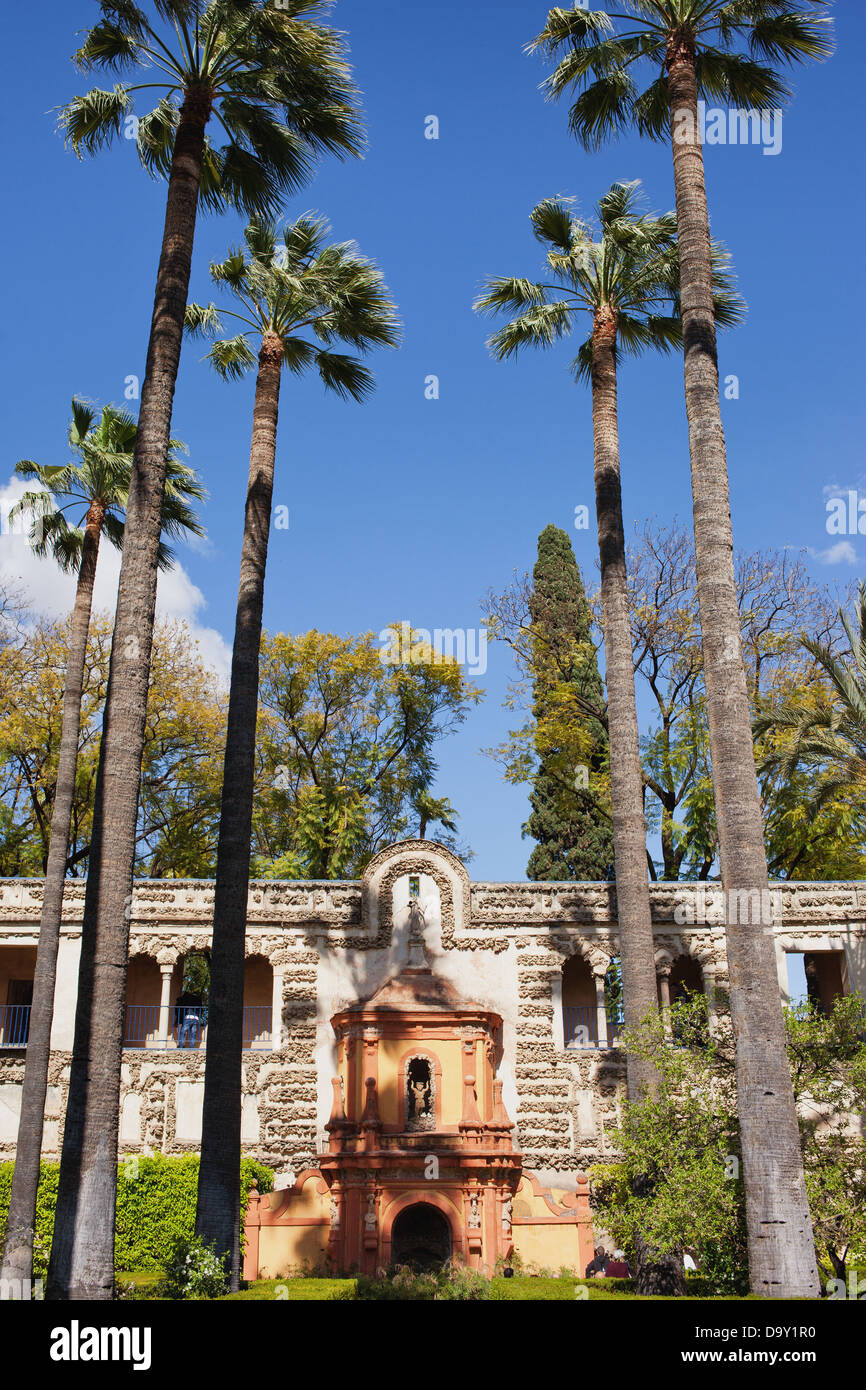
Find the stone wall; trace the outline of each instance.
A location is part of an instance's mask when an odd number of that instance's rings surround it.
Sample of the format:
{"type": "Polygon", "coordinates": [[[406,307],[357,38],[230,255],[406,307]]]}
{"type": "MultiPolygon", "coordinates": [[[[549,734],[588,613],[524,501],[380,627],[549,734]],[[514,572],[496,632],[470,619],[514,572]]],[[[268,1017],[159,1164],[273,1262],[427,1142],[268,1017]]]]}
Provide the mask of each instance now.
{"type": "MultiPolygon", "coordinates": [[[[407,841],[377,855],[359,883],[252,882],[249,895],[247,954],[268,960],[274,977],[273,1049],[244,1052],[243,1146],[283,1176],[316,1166],[331,1102],[336,1062],[330,1018],[340,1007],[371,994],[407,961],[409,878],[419,879],[425,949],[432,967],[463,995],[493,1008],[503,1019],[499,1073],[526,1167],[557,1187],[574,1187],[578,1171],[609,1152],[607,1135],[615,1123],[625,1070],[615,1049],[564,1047],[561,1002],[562,966],[573,953],[584,957],[602,999],[603,977],[618,948],[613,884],[471,884],[460,860],[430,841],[407,841]]],[[[197,1151],[204,1072],[203,1050],[125,1049],[121,1101],[121,1151],[128,1153],[197,1151]]],[[[778,884],[780,919],[775,926],[781,992],[786,986],[785,951],[830,950],[842,953],[847,989],[866,992],[866,884],[778,884]]],[[[166,980],[186,954],[209,946],[214,884],[202,881],[139,881],[134,888],[130,927],[130,954],[153,958],[166,980]]],[[[726,985],[724,915],[717,885],[667,883],[650,885],[657,965],[661,979],[682,954],[698,961],[707,987],[726,985]]],[[[45,1142],[45,1156],[59,1155],[71,1052],[84,884],[70,881],[65,896],[45,1142]]],[[[40,880],[0,880],[0,948],[36,945],[41,905],[40,880]]],[[[12,1157],[23,1064],[22,1051],[0,1048],[0,1158],[12,1157]]]]}

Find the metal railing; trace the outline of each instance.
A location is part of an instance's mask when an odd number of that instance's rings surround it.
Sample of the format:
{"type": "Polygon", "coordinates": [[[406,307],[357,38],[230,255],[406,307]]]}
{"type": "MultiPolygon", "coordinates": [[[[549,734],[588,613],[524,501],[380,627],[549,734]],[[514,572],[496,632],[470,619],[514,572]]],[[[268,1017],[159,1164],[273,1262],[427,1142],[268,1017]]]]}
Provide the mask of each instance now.
{"type": "Polygon", "coordinates": [[[19,1004],[17,1005],[0,1005],[0,1047],[26,1047],[29,1031],[31,1004],[19,1004]]]}
{"type": "Polygon", "coordinates": [[[581,1006],[563,1005],[563,1024],[564,1044],[566,1048],[577,1048],[581,1047],[594,1048],[615,1046],[624,1021],[620,1015],[607,1016],[606,1037],[603,1041],[599,1042],[598,1007],[585,1005],[581,1006]]]}
{"type": "MultiPolygon", "coordinates": [[[[163,1006],[152,1004],[127,1005],[124,1047],[136,1049],[200,1049],[206,1046],[208,1026],[208,1006],[183,1005],[163,1006]]],[[[243,1049],[248,1050],[270,1050],[272,1046],[271,1033],[272,1007],[255,1005],[243,1007],[243,1049]]]]}

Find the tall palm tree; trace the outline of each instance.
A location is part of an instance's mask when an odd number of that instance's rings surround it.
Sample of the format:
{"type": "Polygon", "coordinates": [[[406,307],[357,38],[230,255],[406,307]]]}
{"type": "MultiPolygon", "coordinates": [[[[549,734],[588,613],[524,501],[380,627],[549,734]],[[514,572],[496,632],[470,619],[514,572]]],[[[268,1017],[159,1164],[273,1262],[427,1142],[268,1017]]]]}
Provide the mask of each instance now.
{"type": "Polygon", "coordinates": [[[766,903],[767,869],[738,618],[725,442],[720,412],[711,251],[698,99],[720,100],[732,108],[778,108],[790,93],[770,63],[824,59],[832,49],[823,0],[620,0],[615,12],[554,9],[530,48],[561,59],[545,85],[551,98],[578,89],[570,111],[570,128],[585,148],[595,148],[628,126],[653,139],[671,138],[680,258],[686,406],[688,414],[698,587],[711,754],[722,878],[729,906],[727,935],[732,1017],[737,1047],[739,1117],[742,1137],[752,1290],[768,1297],[817,1296],[819,1289],[792,1088],[787,1060],[771,923],[738,922],[743,896],[757,892],[766,903]]]}
{"type": "Polygon", "coordinates": [[[118,74],[140,72],[144,80],[78,95],[62,112],[61,125],[76,153],[93,153],[121,135],[137,92],[161,91],[157,104],[138,122],[138,154],[148,173],[168,179],[165,220],[139,415],[94,808],[92,845],[84,911],[75,1038],[47,1296],[106,1299],[112,1297],[116,1145],[120,1083],[123,1001],[128,940],[137,810],[155,606],[162,497],[199,199],[215,211],[231,205],[252,214],[275,215],[283,197],[308,181],[320,153],[359,153],[361,134],[342,37],[319,22],[326,0],[169,0],[155,0],[147,9],[128,0],[100,0],[101,16],[75,57],[80,67],[118,74]],[[217,148],[205,134],[211,118],[221,127],[227,142],[217,148]]]}
{"type": "MultiPolygon", "coordinates": [[[[615,183],[598,204],[599,237],[560,200],[545,200],[531,212],[535,236],[545,246],[553,283],[499,277],[489,281],[475,307],[483,311],[516,312],[517,316],[489,340],[494,356],[504,360],[526,346],[548,347],[571,332],[584,312],[591,316],[591,333],[581,344],[573,366],[577,380],[591,384],[596,505],[600,557],[617,908],[626,1024],[637,1025],[658,1003],[647,867],[643,788],[635,692],[622,503],[617,398],[617,366],[621,354],[638,355],[651,348],[666,353],[680,342],[674,214],[652,217],[637,211],[639,183],[615,183]]],[[[738,320],[741,308],[729,282],[721,252],[717,252],[716,284],[720,313],[729,323],[738,320]]],[[[633,1099],[657,1080],[653,1066],[629,1052],[626,1083],[633,1099]]],[[[674,1273],[648,1251],[641,1251],[638,1272],[640,1289],[645,1292],[674,1273]]]]}
{"type": "Polygon", "coordinates": [[[375,384],[371,373],[356,357],[332,350],[342,342],[361,352],[398,342],[398,324],[394,306],[379,270],[350,243],[328,243],[329,226],[322,219],[306,215],[286,227],[280,241],[275,226],[255,219],[245,230],[245,248],[232,249],[224,262],[210,266],[213,280],[233,293],[239,310],[192,304],[187,309],[188,330],[215,336],[222,332],[220,313],[238,322],[240,331],[232,337],[217,338],[208,355],[217,372],[229,379],[257,367],[250,460],[232,663],[217,860],[201,1158],[196,1219],[197,1232],[229,1255],[233,1284],[237,1285],[240,1231],[239,1188],[244,951],[250,858],[259,665],[265,575],[271,514],[280,388],[283,368],[297,375],[315,368],[326,388],[345,398],[362,401],[375,384]]]}
{"type": "MultiPolygon", "coordinates": [[[[51,555],[63,571],[77,574],[63,702],[59,758],[54,793],[15,1162],[6,1231],[2,1278],[24,1281],[32,1277],[33,1242],[61,914],[76,777],[84,671],[98,553],[102,535],[120,550],[137,427],[132,415],[107,405],[97,424],[94,409],[74,398],[67,443],[78,461],[51,467],[26,460],[17,464],[16,473],[39,482],[41,489],[24,493],[12,513],[32,517],[31,539],[34,551],[40,556],[51,555]],[[70,524],[68,513],[79,513],[79,524],[70,524]]],[[[196,474],[175,456],[181,442],[172,440],[163,508],[162,531],[174,537],[204,533],[189,503],[205,498],[196,474]]],[[[160,543],[160,566],[167,567],[173,557],[165,542],[160,543]]]]}

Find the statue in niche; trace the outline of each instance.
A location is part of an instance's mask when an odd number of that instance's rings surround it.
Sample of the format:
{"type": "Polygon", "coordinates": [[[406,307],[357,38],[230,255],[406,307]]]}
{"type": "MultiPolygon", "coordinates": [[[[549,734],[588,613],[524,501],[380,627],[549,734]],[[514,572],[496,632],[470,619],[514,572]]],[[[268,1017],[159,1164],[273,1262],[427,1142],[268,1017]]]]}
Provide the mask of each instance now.
{"type": "Polygon", "coordinates": [[[429,1112],[429,1083],[425,1081],[410,1082],[410,1089],[412,1105],[412,1118],[418,1118],[429,1112]]]}
{"type": "Polygon", "coordinates": [[[481,1227],[481,1219],[479,1211],[478,1197],[473,1195],[470,1200],[470,1210],[468,1222],[468,1226],[473,1229],[477,1229],[481,1227]]]}
{"type": "Polygon", "coordinates": [[[512,1200],[510,1195],[503,1204],[502,1211],[502,1224],[504,1232],[510,1232],[512,1224],[512,1200]]]}
{"type": "Polygon", "coordinates": [[[337,1229],[339,1226],[339,1212],[338,1205],[335,1199],[332,1196],[330,1203],[330,1225],[331,1229],[337,1229]]]}
{"type": "Polygon", "coordinates": [[[364,1218],[364,1223],[366,1231],[372,1231],[376,1230],[377,1224],[377,1220],[375,1208],[375,1195],[371,1193],[368,1197],[367,1209],[364,1218]]]}
{"type": "Polygon", "coordinates": [[[434,1094],[430,1061],[423,1057],[414,1057],[408,1064],[406,1075],[406,1110],[407,1124],[410,1129],[429,1129],[435,1125],[435,1116],[433,1102],[434,1094]]]}

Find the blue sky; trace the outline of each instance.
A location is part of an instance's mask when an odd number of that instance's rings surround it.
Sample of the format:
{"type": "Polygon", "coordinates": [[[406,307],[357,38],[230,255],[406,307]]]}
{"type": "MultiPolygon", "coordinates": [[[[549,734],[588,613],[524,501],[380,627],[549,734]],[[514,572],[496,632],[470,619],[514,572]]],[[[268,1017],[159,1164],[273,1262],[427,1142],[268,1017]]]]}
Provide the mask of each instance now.
{"type": "MultiPolygon", "coordinates": [[[[329,162],[286,210],[288,217],[314,208],[381,265],[406,329],[402,349],[371,357],[379,389],[364,407],[326,398],[317,380],[283,385],[274,502],[290,509],[290,528],[272,533],[265,615],[269,629],[361,632],[404,618],[429,629],[479,626],[481,596],[533,564],[537,535],[549,521],[570,530],[587,583],[594,584],[597,550],[593,531],[573,531],[574,506],[593,503],[589,396],[568,376],[569,347],[498,366],[483,345],[490,328],[470,308],[482,280],[492,273],[536,274],[541,267],[527,214],[546,195],[573,195],[587,212],[614,179],[641,178],[651,208],[674,205],[669,149],[629,138],[588,156],[568,136],[566,107],[546,103],[537,88],[547,69],[522,47],[543,26],[547,6],[522,0],[442,0],[436,7],[399,0],[338,0],[332,22],[349,34],[355,76],[363,92],[370,147],[364,161],[329,162]],[[425,139],[425,117],[438,116],[439,140],[425,139]],[[425,399],[425,378],[439,377],[439,400],[425,399]]],[[[840,0],[836,7],[838,52],[829,63],[799,70],[778,156],[754,146],[706,147],[713,231],[731,250],[750,314],[746,325],[721,339],[721,372],[739,376],[740,399],[724,402],[736,542],[740,548],[810,547],[815,578],[846,581],[857,574],[862,543],[851,537],[844,559],[829,564],[824,489],[862,483],[863,389],[861,244],[863,207],[862,74],[866,11],[860,0],[840,0]]],[[[0,490],[20,457],[62,462],[70,396],[122,403],[126,377],[142,373],[164,207],[164,186],[148,180],[128,142],[80,163],[56,135],[53,108],[90,84],[68,60],[98,8],[87,0],[47,0],[6,12],[6,195],[3,363],[7,422],[0,490]]],[[[209,486],[208,546],[182,552],[183,571],[167,582],[164,606],[194,622],[209,654],[218,655],[233,626],[254,383],[221,384],[189,344],[182,359],[173,427],[209,486]]],[[[522,879],[531,843],[520,839],[528,802],[478,750],[502,740],[510,718],[500,705],[511,670],[506,651],[490,646],[484,702],[440,749],[439,789],[461,811],[461,832],[475,851],[474,878],[522,879]]],[[[646,517],[691,519],[681,363],[673,359],[625,365],[620,378],[625,524],[646,517]]],[[[241,220],[228,214],[199,220],[191,290],[193,298],[210,298],[207,268],[239,235],[241,220]]],[[[0,568],[25,575],[42,607],[63,607],[66,592],[47,569],[35,580],[17,537],[0,537],[0,568]]],[[[101,593],[109,593],[115,571],[107,563],[101,593]]]]}

